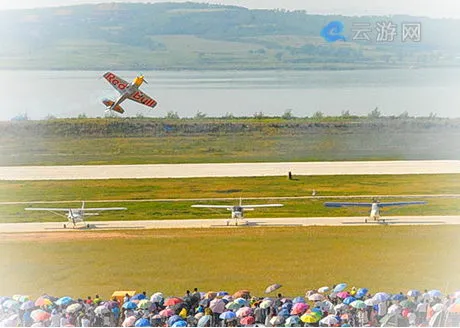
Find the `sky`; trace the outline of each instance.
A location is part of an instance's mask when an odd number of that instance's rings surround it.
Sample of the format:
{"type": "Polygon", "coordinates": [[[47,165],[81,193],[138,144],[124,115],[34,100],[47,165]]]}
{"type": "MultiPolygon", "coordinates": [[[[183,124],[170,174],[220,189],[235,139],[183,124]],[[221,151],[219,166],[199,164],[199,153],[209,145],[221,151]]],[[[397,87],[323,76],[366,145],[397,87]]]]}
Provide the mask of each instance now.
{"type": "MultiPolygon", "coordinates": [[[[372,1],[366,0],[197,0],[193,2],[203,2],[228,5],[237,5],[253,9],[257,8],[266,9],[273,9],[277,8],[291,10],[305,10],[311,13],[322,14],[363,15],[380,15],[403,14],[415,16],[426,16],[436,18],[456,18],[460,19],[460,0],[376,0],[372,1]]],[[[139,0],[53,0],[0,0],[0,10],[72,5],[87,3],[135,2],[185,2],[180,0],[151,0],[147,1],[139,0]]]]}

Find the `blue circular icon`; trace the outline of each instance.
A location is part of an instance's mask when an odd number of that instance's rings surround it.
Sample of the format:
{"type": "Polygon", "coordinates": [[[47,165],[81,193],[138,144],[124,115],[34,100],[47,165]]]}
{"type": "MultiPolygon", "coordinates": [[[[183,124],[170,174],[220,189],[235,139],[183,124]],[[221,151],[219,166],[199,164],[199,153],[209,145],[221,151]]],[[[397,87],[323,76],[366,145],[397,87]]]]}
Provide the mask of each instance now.
{"type": "Polygon", "coordinates": [[[328,42],[335,42],[339,40],[346,41],[345,37],[340,34],[344,31],[344,26],[342,22],[338,21],[333,21],[329,23],[321,30],[321,31],[320,35],[328,42]]]}

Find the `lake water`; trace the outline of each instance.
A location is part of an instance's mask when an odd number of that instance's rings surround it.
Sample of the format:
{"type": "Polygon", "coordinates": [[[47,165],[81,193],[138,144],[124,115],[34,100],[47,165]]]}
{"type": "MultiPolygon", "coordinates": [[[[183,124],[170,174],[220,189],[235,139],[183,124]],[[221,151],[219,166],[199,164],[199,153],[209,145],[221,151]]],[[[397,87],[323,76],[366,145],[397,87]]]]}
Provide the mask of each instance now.
{"type": "MultiPolygon", "coordinates": [[[[159,102],[153,110],[128,100],[122,104],[126,111],[124,116],[135,116],[138,112],[145,116],[162,117],[169,111],[177,112],[181,117],[192,117],[199,111],[211,116],[222,116],[228,113],[238,116],[251,116],[258,111],[268,115],[282,115],[287,108],[296,116],[311,116],[316,110],[328,115],[339,115],[346,110],[353,114],[366,115],[376,107],[385,115],[398,115],[406,110],[412,116],[428,116],[432,111],[439,117],[460,117],[460,69],[441,69],[420,69],[333,71],[181,71],[174,72],[156,71],[143,72],[149,84],[145,84],[140,88],[159,102]]],[[[48,115],[59,117],[75,117],[83,113],[90,117],[103,116],[105,108],[101,101],[104,97],[117,98],[117,92],[101,77],[104,72],[92,71],[0,71],[1,95],[0,120],[8,120],[24,112],[32,119],[42,119],[48,115]]],[[[118,75],[128,81],[132,80],[138,72],[116,71],[118,75]]]]}

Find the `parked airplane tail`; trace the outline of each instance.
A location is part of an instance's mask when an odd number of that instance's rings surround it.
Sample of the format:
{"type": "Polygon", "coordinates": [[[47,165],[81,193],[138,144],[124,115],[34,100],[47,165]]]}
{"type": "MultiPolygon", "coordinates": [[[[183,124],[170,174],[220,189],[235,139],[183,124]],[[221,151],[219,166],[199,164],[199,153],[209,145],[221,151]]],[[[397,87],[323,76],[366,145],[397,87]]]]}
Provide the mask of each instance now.
{"type": "Polygon", "coordinates": [[[109,99],[103,99],[103,101],[102,101],[105,106],[108,107],[109,110],[113,110],[119,113],[124,113],[124,109],[119,105],[112,107],[115,102],[109,99]]]}

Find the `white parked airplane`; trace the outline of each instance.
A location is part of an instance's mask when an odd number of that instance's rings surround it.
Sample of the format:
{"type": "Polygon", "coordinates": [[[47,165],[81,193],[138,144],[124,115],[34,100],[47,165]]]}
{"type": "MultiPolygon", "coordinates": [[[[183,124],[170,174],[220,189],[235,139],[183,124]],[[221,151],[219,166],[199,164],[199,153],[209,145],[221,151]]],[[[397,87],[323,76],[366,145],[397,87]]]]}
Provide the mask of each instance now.
{"type": "MultiPolygon", "coordinates": [[[[98,215],[98,213],[88,213],[86,212],[101,211],[124,210],[128,209],[123,207],[103,208],[85,208],[85,202],[82,202],[82,207],[77,209],[63,208],[25,208],[25,210],[32,211],[47,211],[60,216],[66,217],[70,223],[72,223],[75,229],[78,223],[85,225],[84,219],[86,215],[87,216],[98,215]],[[67,212],[67,215],[62,214],[58,212],[67,212]]],[[[63,227],[67,229],[67,224],[64,224],[63,227]]],[[[86,224],[86,227],[89,228],[89,224],[86,224]]]]}
{"type": "Polygon", "coordinates": [[[254,208],[278,207],[285,206],[282,204],[269,204],[247,205],[242,205],[242,200],[240,197],[240,201],[239,205],[234,206],[230,205],[192,205],[192,207],[199,208],[224,208],[232,212],[231,219],[227,220],[225,224],[230,225],[230,220],[235,220],[235,225],[238,226],[239,220],[244,222],[241,223],[248,225],[248,221],[244,221],[244,211],[254,210],[254,208]]]}
{"type": "MultiPolygon", "coordinates": [[[[424,201],[400,202],[394,202],[380,203],[378,200],[374,199],[372,203],[365,203],[343,202],[327,202],[323,204],[327,207],[332,207],[336,208],[341,207],[366,207],[371,208],[369,218],[374,220],[378,222],[380,221],[385,222],[385,218],[381,218],[380,212],[380,208],[384,207],[397,206],[418,205],[422,205],[428,203],[424,201]]],[[[366,224],[368,221],[368,217],[365,220],[366,224]]]]}

